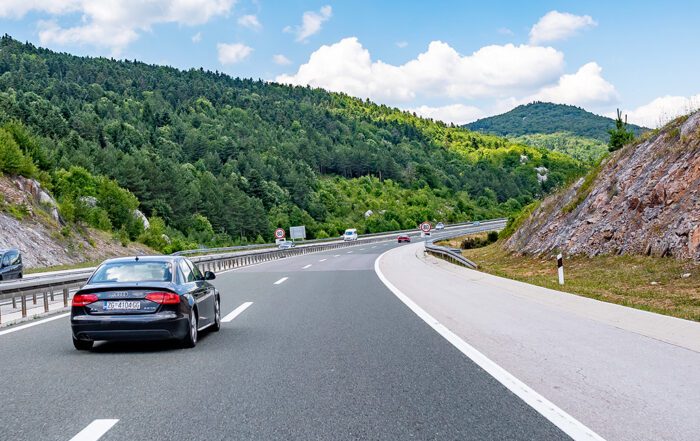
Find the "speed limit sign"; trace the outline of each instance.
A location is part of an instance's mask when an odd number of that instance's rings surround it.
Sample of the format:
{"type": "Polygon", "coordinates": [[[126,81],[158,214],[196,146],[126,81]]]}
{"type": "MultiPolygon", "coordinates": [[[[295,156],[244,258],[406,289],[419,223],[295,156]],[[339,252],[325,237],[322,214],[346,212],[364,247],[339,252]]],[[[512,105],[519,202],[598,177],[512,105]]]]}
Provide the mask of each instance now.
{"type": "Polygon", "coordinates": [[[426,233],[431,231],[432,227],[430,223],[426,221],[427,222],[423,222],[420,226],[420,229],[421,231],[426,233]]]}
{"type": "Polygon", "coordinates": [[[283,228],[279,228],[277,229],[276,229],[274,234],[276,239],[284,239],[286,235],[286,233],[284,229],[283,228]]]}

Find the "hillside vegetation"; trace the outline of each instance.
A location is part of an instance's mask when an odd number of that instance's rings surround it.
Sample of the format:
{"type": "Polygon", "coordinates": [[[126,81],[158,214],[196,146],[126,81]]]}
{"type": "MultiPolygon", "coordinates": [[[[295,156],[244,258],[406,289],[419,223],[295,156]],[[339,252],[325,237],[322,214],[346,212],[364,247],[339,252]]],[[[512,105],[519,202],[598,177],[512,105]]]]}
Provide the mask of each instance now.
{"type": "Polygon", "coordinates": [[[136,62],[71,56],[23,44],[5,35],[0,42],[0,171],[36,177],[58,200],[61,215],[69,222],[84,223],[166,251],[187,247],[270,240],[275,226],[306,225],[310,237],[335,236],[351,225],[368,232],[414,227],[424,219],[450,221],[510,215],[540,196],[583,174],[585,167],[568,156],[416,117],[412,114],[323,90],[242,79],[200,69],[182,70],[136,62]],[[138,208],[151,218],[148,231],[132,214],[138,208]],[[546,166],[547,180],[538,180],[535,167],[546,166]],[[2,155],[16,157],[13,161],[2,160],[2,155]],[[367,209],[375,213],[365,219],[367,209]]]}
{"type": "MultiPolygon", "coordinates": [[[[535,102],[525,105],[521,105],[503,114],[481,119],[464,126],[471,130],[503,136],[516,136],[536,134],[544,134],[565,133],[579,137],[594,139],[607,144],[609,137],[609,130],[615,128],[615,120],[610,118],[597,115],[575,106],[542,102],[535,102]]],[[[627,127],[637,136],[649,129],[630,124],[627,127]]]]}

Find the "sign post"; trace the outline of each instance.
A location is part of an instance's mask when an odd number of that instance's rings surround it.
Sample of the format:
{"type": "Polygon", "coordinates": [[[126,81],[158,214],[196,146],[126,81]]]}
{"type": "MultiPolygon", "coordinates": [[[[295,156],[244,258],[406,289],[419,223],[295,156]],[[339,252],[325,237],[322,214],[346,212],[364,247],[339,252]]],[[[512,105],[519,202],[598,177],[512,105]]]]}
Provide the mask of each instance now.
{"type": "Polygon", "coordinates": [[[305,239],[306,235],[305,226],[293,226],[295,227],[290,227],[290,236],[292,240],[297,239],[305,239]]]}
{"type": "Polygon", "coordinates": [[[557,255],[557,261],[558,273],[559,283],[560,285],[564,285],[564,277],[563,260],[563,256],[561,253],[557,255]]]}

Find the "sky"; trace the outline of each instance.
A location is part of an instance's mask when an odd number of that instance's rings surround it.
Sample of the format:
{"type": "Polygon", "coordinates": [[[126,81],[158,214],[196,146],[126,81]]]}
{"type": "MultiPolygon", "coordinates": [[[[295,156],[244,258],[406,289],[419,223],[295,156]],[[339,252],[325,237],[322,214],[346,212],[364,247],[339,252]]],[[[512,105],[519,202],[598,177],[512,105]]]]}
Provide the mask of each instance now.
{"type": "Polygon", "coordinates": [[[71,54],[132,59],[185,69],[202,67],[241,77],[326,88],[418,113],[423,116],[461,124],[509,110],[518,105],[537,100],[576,105],[602,115],[613,116],[620,107],[631,122],[653,128],[700,106],[700,58],[697,51],[700,46],[700,2],[696,1],[513,1],[354,1],[182,0],[0,0],[0,29],[20,40],[71,54]]]}

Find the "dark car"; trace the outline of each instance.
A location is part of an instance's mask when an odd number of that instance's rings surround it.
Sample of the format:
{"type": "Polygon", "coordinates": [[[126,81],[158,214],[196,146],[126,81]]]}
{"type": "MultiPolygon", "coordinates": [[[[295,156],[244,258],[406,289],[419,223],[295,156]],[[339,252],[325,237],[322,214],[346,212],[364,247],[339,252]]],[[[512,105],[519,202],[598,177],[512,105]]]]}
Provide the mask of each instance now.
{"type": "Polygon", "coordinates": [[[403,234],[401,235],[399,235],[397,239],[398,239],[398,243],[407,242],[405,243],[410,243],[411,241],[411,239],[409,235],[403,234]]]}
{"type": "Polygon", "coordinates": [[[0,249],[0,280],[19,279],[23,278],[23,267],[21,253],[18,249],[0,249]]]}
{"type": "Polygon", "coordinates": [[[71,323],[73,342],[77,350],[89,350],[95,341],[108,340],[116,341],[133,340],[180,340],[185,347],[195,347],[198,337],[198,332],[207,328],[218,331],[221,325],[219,292],[208,281],[214,279],[215,275],[208,271],[202,274],[192,262],[181,256],[149,256],[111,259],[104,262],[97,268],[88,281],[73,297],[71,311],[71,323]]]}

